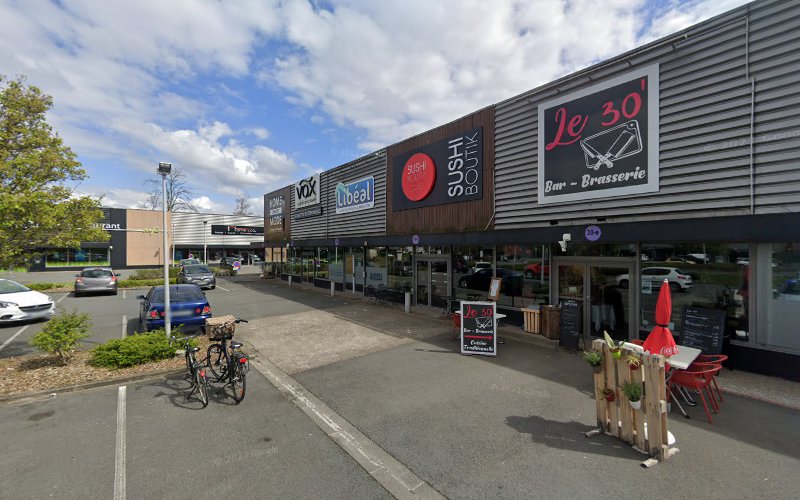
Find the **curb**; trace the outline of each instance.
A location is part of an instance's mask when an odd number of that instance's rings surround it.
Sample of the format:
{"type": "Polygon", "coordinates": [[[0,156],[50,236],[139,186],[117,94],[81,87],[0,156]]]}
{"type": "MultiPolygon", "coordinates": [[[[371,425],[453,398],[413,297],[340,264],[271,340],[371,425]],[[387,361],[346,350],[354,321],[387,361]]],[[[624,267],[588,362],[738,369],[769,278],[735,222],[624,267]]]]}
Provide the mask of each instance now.
{"type": "Polygon", "coordinates": [[[186,368],[178,368],[125,377],[108,379],[100,381],[57,388],[28,393],[19,394],[4,396],[0,396],[0,404],[29,399],[35,399],[63,393],[67,393],[96,388],[146,380],[163,377],[167,375],[178,374],[183,372],[186,368]]]}

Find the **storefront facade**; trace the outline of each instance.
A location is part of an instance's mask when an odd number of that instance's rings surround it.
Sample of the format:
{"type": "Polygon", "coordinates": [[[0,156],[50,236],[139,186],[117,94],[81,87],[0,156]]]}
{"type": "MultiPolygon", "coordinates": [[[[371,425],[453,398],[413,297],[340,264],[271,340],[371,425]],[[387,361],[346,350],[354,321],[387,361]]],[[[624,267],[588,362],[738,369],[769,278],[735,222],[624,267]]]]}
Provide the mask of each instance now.
{"type": "MultiPolygon", "coordinates": [[[[161,211],[110,208],[102,208],[103,218],[98,223],[109,232],[110,238],[107,242],[85,242],[77,249],[56,248],[43,250],[42,255],[32,260],[31,270],[79,269],[88,266],[111,266],[115,268],[153,267],[163,265],[163,242],[162,233],[163,215],[161,211]]],[[[169,234],[167,262],[175,262],[190,255],[201,260],[206,247],[209,262],[219,261],[221,257],[229,255],[241,256],[244,262],[249,262],[255,257],[263,259],[264,220],[260,217],[194,213],[167,212],[169,234]]]]}
{"type": "Polygon", "coordinates": [[[643,338],[654,326],[653,310],[659,286],[665,278],[673,290],[672,330],[680,338],[687,307],[717,311],[724,319],[724,348],[734,366],[800,379],[800,172],[796,157],[800,150],[799,59],[791,55],[800,50],[800,4],[761,0],[671,36],[513,98],[286,188],[286,221],[280,243],[287,253],[278,270],[284,275],[361,294],[379,288],[412,292],[414,304],[440,308],[449,298],[485,298],[492,275],[503,278],[499,308],[520,324],[523,307],[570,302],[579,310],[581,334],[589,339],[605,330],[618,339],[643,338]],[[368,178],[373,178],[374,199],[369,207],[336,212],[342,201],[370,198],[368,178]]]}

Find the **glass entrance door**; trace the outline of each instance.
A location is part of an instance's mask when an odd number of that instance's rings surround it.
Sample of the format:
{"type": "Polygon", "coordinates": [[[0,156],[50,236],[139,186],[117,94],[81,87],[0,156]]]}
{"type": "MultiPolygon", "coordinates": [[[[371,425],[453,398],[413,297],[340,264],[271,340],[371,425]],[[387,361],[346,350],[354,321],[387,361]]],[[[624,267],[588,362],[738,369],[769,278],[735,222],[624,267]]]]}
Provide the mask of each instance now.
{"type": "Polygon", "coordinates": [[[604,331],[617,340],[628,340],[637,336],[633,328],[637,321],[632,316],[637,309],[634,305],[636,289],[629,287],[630,278],[633,274],[634,262],[628,259],[616,261],[590,261],[566,258],[555,262],[555,266],[558,271],[555,277],[556,281],[554,288],[556,293],[555,302],[557,304],[564,300],[573,300],[577,302],[581,311],[581,331],[587,347],[592,337],[602,337],[604,331]]]}
{"type": "Polygon", "coordinates": [[[423,257],[416,258],[415,272],[417,283],[415,304],[433,307],[444,307],[450,294],[449,277],[449,260],[441,257],[423,257]]]}
{"type": "Polygon", "coordinates": [[[418,258],[416,261],[415,273],[416,279],[416,296],[415,301],[416,305],[428,305],[429,301],[430,277],[429,273],[430,265],[428,260],[418,258]]]}
{"type": "Polygon", "coordinates": [[[344,275],[346,289],[352,292],[363,291],[364,275],[364,270],[363,253],[359,252],[357,253],[347,252],[344,257],[345,277],[344,275]]]}

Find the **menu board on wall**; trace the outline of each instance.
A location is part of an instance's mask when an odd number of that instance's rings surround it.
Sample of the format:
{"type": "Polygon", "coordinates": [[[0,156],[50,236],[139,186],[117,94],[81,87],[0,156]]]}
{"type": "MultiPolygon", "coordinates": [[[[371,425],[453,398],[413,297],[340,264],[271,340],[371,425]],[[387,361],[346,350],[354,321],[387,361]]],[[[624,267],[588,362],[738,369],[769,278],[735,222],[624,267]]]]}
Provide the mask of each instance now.
{"type": "Polygon", "coordinates": [[[538,107],[538,204],[545,204],[653,192],[658,190],[659,90],[659,65],[652,65],[543,103],[538,107]]]}
{"type": "Polygon", "coordinates": [[[726,321],[726,311],[689,306],[684,306],[682,313],[682,322],[681,345],[701,349],[704,354],[720,354],[722,350],[723,339],[726,321]]]}
{"type": "Polygon", "coordinates": [[[483,127],[477,127],[442,140],[396,156],[392,160],[392,172],[393,186],[392,207],[395,211],[481,199],[483,195],[483,127]]]}
{"type": "Polygon", "coordinates": [[[573,299],[561,299],[559,303],[560,307],[560,324],[559,347],[566,347],[572,349],[578,349],[580,339],[582,331],[582,323],[581,304],[573,299]]]}
{"type": "Polygon", "coordinates": [[[472,354],[490,356],[496,356],[497,351],[496,320],[496,304],[492,302],[461,302],[461,354],[472,354]]]}

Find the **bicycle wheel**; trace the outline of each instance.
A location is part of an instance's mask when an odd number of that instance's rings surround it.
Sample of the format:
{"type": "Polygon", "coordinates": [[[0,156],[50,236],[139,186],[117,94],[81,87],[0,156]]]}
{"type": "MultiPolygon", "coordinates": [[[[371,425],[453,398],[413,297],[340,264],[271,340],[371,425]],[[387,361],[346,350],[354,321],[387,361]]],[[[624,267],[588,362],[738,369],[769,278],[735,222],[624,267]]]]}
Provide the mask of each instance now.
{"type": "Polygon", "coordinates": [[[227,362],[225,354],[220,344],[213,344],[208,347],[206,363],[211,372],[215,378],[215,381],[219,381],[223,379],[227,371],[227,362]]]}
{"type": "Polygon", "coordinates": [[[195,369],[194,381],[199,400],[204,408],[208,405],[208,383],[205,371],[202,367],[198,365],[195,369]]]}
{"type": "Polygon", "coordinates": [[[237,363],[234,367],[230,379],[230,386],[233,394],[233,398],[237,404],[244,399],[246,390],[246,377],[243,369],[237,363]]]}

